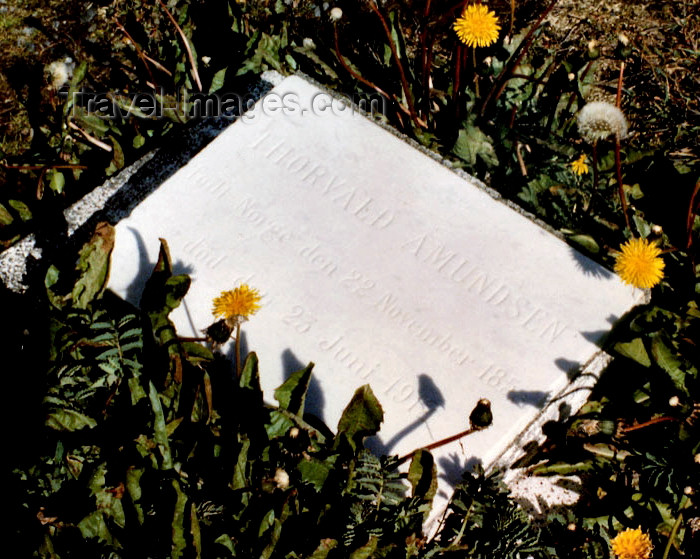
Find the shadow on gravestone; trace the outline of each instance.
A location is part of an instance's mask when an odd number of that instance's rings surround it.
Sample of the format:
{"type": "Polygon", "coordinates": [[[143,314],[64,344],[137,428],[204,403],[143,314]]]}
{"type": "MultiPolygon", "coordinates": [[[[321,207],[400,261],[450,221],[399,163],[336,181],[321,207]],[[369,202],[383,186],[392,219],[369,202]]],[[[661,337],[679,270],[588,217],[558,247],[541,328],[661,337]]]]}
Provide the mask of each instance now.
{"type": "MultiPolygon", "coordinates": [[[[138,253],[139,269],[133,280],[126,289],[126,300],[133,304],[138,305],[142,296],[143,290],[154,269],[156,262],[150,260],[143,238],[139,232],[132,228],[128,228],[135,238],[138,249],[138,253]]],[[[191,275],[195,270],[193,266],[186,264],[181,260],[177,260],[172,265],[172,270],[174,275],[178,275],[182,274],[191,275]]]]}
{"type": "MultiPolygon", "coordinates": [[[[325,400],[319,383],[316,379],[312,370],[312,373],[307,392],[304,408],[304,417],[308,414],[312,415],[325,423],[323,411],[325,403],[325,400]]],[[[295,372],[305,368],[306,366],[296,356],[291,349],[287,348],[283,352],[281,356],[282,366],[284,378],[286,380],[295,372]]]]}
{"type": "MultiPolygon", "coordinates": [[[[444,407],[445,403],[444,397],[439,389],[430,376],[426,374],[420,374],[418,377],[418,392],[420,401],[426,409],[426,412],[421,416],[394,435],[389,441],[383,443],[380,437],[373,437],[368,439],[366,446],[374,453],[378,455],[389,455],[398,442],[407,436],[423,424],[436,412],[439,407],[444,407]]],[[[430,441],[426,441],[426,445],[430,443],[430,441]]]]}
{"type": "MultiPolygon", "coordinates": [[[[453,487],[460,483],[467,472],[472,472],[476,466],[483,466],[482,460],[475,456],[467,457],[463,462],[458,453],[451,453],[448,457],[440,458],[438,462],[441,471],[438,477],[453,487]]],[[[468,437],[459,443],[468,448],[469,441],[468,437]]]]}
{"type": "Polygon", "coordinates": [[[565,372],[569,380],[573,380],[574,378],[578,377],[581,370],[581,363],[564,358],[557,358],[554,362],[557,367],[561,370],[565,372]]]}
{"type": "Polygon", "coordinates": [[[510,390],[507,394],[508,399],[517,405],[530,405],[540,409],[542,409],[550,397],[550,392],[540,391],[510,390]]]}
{"type": "Polygon", "coordinates": [[[590,258],[582,254],[572,247],[569,247],[569,251],[572,257],[575,261],[578,269],[579,269],[586,275],[594,277],[607,279],[612,277],[614,274],[602,266],[599,265],[590,258]]]}

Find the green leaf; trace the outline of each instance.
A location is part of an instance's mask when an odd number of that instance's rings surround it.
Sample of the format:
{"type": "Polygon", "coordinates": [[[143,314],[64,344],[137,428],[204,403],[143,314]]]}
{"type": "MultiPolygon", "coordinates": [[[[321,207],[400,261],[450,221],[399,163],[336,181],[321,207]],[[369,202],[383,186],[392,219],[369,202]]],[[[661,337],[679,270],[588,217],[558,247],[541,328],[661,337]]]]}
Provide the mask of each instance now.
{"type": "Polygon", "coordinates": [[[105,521],[104,513],[100,510],[96,510],[84,517],[78,524],[78,528],[85,539],[96,538],[109,544],[113,544],[114,541],[105,521]]]}
{"type": "Polygon", "coordinates": [[[28,206],[24,202],[17,200],[12,199],[8,201],[9,205],[17,211],[22,221],[26,222],[32,219],[32,213],[28,206]]]}
{"type": "Polygon", "coordinates": [[[137,468],[132,466],[127,469],[125,487],[131,499],[132,504],[136,512],[139,524],[143,524],[145,518],[144,515],[143,508],[139,502],[142,495],[142,490],[140,486],[140,480],[145,471],[145,468],[137,468]]]}
{"type": "Polygon", "coordinates": [[[109,271],[110,257],[114,244],[115,230],[110,224],[103,222],[98,224],[90,241],[80,250],[78,263],[76,267],[79,276],[72,290],[72,307],[86,309],[93,300],[101,295],[106,286],[109,271]]]}
{"type": "Polygon", "coordinates": [[[224,84],[227,68],[223,68],[215,73],[209,90],[209,94],[213,93],[222,88],[224,84]]]}
{"type": "Polygon", "coordinates": [[[14,220],[14,219],[6,207],[0,204],[0,225],[10,225],[14,220]]]}
{"type": "Polygon", "coordinates": [[[46,421],[46,426],[57,431],[68,431],[70,432],[80,430],[87,427],[91,429],[97,425],[96,421],[84,414],[74,410],[68,409],[52,410],[48,415],[46,421]]]}
{"type": "Polygon", "coordinates": [[[465,127],[459,130],[458,137],[452,151],[456,156],[473,166],[477,163],[477,159],[482,159],[489,167],[498,165],[498,160],[490,137],[480,130],[480,128],[468,123],[465,127]]]}
{"type": "Polygon", "coordinates": [[[349,559],[370,559],[374,557],[376,552],[378,543],[378,539],[376,536],[372,535],[367,543],[361,547],[357,549],[351,554],[349,555],[349,559]]]}
{"type": "Polygon", "coordinates": [[[581,234],[573,235],[568,237],[568,240],[575,245],[581,247],[590,253],[595,254],[599,253],[600,249],[598,244],[592,236],[581,234]]]}
{"type": "Polygon", "coordinates": [[[412,491],[412,496],[420,498],[427,501],[432,502],[437,490],[437,471],[432,454],[426,450],[419,449],[414,454],[409,467],[408,480],[411,485],[412,491]]]}
{"type": "Polygon", "coordinates": [[[138,149],[142,147],[145,143],[146,142],[145,137],[141,135],[138,135],[133,138],[132,142],[132,146],[133,148],[138,149]]]}
{"type": "Polygon", "coordinates": [[[383,409],[373,393],[369,385],[365,385],[357,389],[352,399],[343,412],[338,424],[338,433],[344,433],[355,447],[360,446],[364,437],[373,435],[377,433],[383,420],[383,409]]]}
{"type": "Polygon", "coordinates": [[[162,457],[162,464],[161,469],[166,470],[173,468],[172,456],[169,443],[166,423],[160,399],[157,391],[153,383],[149,380],[149,398],[154,415],[154,440],[157,444],[162,457]]]}
{"type": "Polygon", "coordinates": [[[185,510],[187,501],[187,497],[180,486],[179,481],[173,478],[172,484],[177,496],[176,502],[174,507],[173,518],[171,525],[172,529],[172,545],[170,557],[176,559],[183,557],[187,545],[185,537],[185,510]]]}
{"type": "Polygon", "coordinates": [[[264,516],[260,524],[258,531],[258,538],[261,538],[265,533],[267,531],[272,527],[274,523],[275,517],[274,509],[270,509],[264,516]]]}
{"type": "Polygon", "coordinates": [[[266,432],[269,439],[285,436],[291,428],[295,426],[294,422],[288,417],[282,413],[274,409],[270,414],[270,422],[265,425],[266,432]]]}
{"type": "Polygon", "coordinates": [[[647,368],[651,365],[651,361],[646,350],[642,338],[636,338],[629,342],[620,342],[614,345],[614,349],[621,355],[634,360],[647,368]]]}
{"type": "Polygon", "coordinates": [[[247,405],[255,405],[263,402],[263,395],[260,386],[260,381],[258,367],[258,359],[255,352],[250,352],[247,357],[239,380],[239,386],[244,392],[243,396],[246,400],[247,405]]]}
{"type": "Polygon", "coordinates": [[[46,272],[44,283],[49,301],[52,305],[58,309],[62,309],[65,304],[65,298],[53,291],[53,287],[59,282],[60,272],[54,265],[51,265],[46,272]]]}
{"type": "Polygon", "coordinates": [[[287,380],[279,387],[274,391],[274,397],[279,403],[280,408],[286,410],[295,415],[303,416],[306,395],[311,377],[311,372],[315,364],[311,363],[308,366],[291,374],[287,380]]]}
{"type": "Polygon", "coordinates": [[[654,336],[651,343],[651,350],[655,363],[668,374],[671,380],[678,389],[687,395],[688,392],[685,383],[686,373],[680,368],[681,364],[681,360],[677,356],[671,348],[666,345],[663,335],[659,334],[654,336]]]}
{"type": "Polygon", "coordinates": [[[63,192],[65,184],[65,178],[62,172],[55,169],[51,169],[46,174],[50,176],[49,185],[51,190],[59,194],[63,192]]]}
{"type": "Polygon", "coordinates": [[[228,535],[229,534],[224,533],[215,539],[214,542],[221,545],[225,547],[235,556],[235,548],[233,542],[233,538],[228,535]]]}
{"type": "Polygon", "coordinates": [[[233,478],[230,486],[232,490],[244,489],[250,486],[247,474],[248,460],[248,452],[250,445],[250,440],[241,435],[239,435],[241,446],[238,456],[237,462],[234,468],[233,478]]]}
{"type": "Polygon", "coordinates": [[[125,163],[125,159],[124,155],[123,150],[119,142],[112,136],[109,137],[111,141],[113,149],[113,157],[109,165],[105,171],[105,173],[108,177],[112,175],[124,167],[125,163]]]}
{"type": "Polygon", "coordinates": [[[317,491],[321,490],[332,468],[332,464],[330,465],[325,462],[312,457],[310,460],[302,460],[297,464],[297,469],[301,475],[302,481],[311,484],[317,491]]]}
{"type": "Polygon", "coordinates": [[[327,559],[330,552],[338,546],[338,541],[330,538],[326,538],[321,541],[316,549],[310,557],[309,555],[309,559],[327,559]]]}

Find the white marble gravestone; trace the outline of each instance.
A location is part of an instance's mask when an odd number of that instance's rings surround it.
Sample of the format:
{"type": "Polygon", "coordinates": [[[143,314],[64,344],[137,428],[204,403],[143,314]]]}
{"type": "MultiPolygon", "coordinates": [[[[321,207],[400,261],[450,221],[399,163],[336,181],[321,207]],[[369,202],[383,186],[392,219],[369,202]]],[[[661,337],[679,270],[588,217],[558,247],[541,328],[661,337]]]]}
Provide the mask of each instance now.
{"type": "Polygon", "coordinates": [[[462,467],[475,461],[490,465],[540,413],[541,408],[568,387],[570,374],[588,364],[600,350],[597,345],[615,320],[641,299],[642,292],[623,285],[617,276],[574,251],[560,239],[489,194],[472,179],[462,176],[346,106],[299,77],[289,77],[146,199],[117,228],[110,288],[138,304],[142,284],[156,260],[160,237],[165,238],[179,270],[190,273],[193,281],[184,305],[172,315],[182,336],[199,335],[212,321],[212,298],[244,281],[263,293],[262,309],[244,325],[245,345],[258,354],[263,385],[268,398],[289,372],[313,360],[315,380],[306,410],[316,413],[333,429],[356,388],[368,382],[383,406],[386,418],[375,448],[400,455],[465,429],[469,412],[481,396],[493,402],[493,427],[434,452],[444,479],[457,477],[462,467]]]}

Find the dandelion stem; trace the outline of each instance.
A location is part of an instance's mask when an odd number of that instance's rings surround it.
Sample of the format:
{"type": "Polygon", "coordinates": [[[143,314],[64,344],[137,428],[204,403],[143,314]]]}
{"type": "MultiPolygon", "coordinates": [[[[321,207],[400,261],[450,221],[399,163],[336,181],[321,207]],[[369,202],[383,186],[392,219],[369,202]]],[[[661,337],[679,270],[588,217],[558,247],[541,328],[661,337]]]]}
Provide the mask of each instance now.
{"type": "Polygon", "coordinates": [[[545,10],[542,13],[539,18],[529,30],[525,37],[518,47],[518,53],[517,57],[511,57],[508,63],[489,92],[481,106],[479,113],[483,118],[487,108],[491,101],[497,101],[502,94],[508,81],[507,77],[520,63],[534,41],[534,34],[544,20],[555,6],[558,0],[552,0],[545,10]]]}
{"type": "Polygon", "coordinates": [[[619,136],[616,136],[615,143],[615,160],[616,174],[618,185],[618,189],[622,210],[627,228],[632,231],[628,213],[628,208],[624,190],[621,168],[620,141],[619,136]]]}
{"type": "Polygon", "coordinates": [[[452,442],[471,434],[479,429],[469,428],[457,434],[435,442],[415,450],[408,454],[400,458],[396,465],[397,466],[404,463],[410,459],[420,450],[429,451],[452,442]]]}
{"type": "Polygon", "coordinates": [[[344,69],[353,77],[362,83],[378,92],[381,95],[388,99],[392,99],[392,96],[364,77],[352,69],[343,57],[340,51],[338,33],[337,26],[334,25],[334,39],[336,55],[344,69]]]}
{"type": "Polygon", "coordinates": [[[620,430],[625,433],[636,430],[645,428],[646,427],[660,423],[668,421],[677,421],[677,419],[672,417],[665,416],[663,417],[655,418],[651,420],[635,425],[629,427],[623,428],[620,430]]]}
{"type": "Polygon", "coordinates": [[[593,178],[593,190],[596,191],[598,187],[598,169],[597,146],[597,142],[594,142],[592,146],[592,156],[593,178]]]}
{"type": "Polygon", "coordinates": [[[414,106],[412,93],[406,77],[404,69],[394,43],[391,31],[386,21],[386,19],[381,12],[375,1],[370,1],[369,6],[375,13],[380,20],[385,32],[393,58],[398,69],[402,86],[406,99],[411,118],[418,127],[425,127],[425,124],[419,119],[414,106]]]}
{"type": "Polygon", "coordinates": [[[241,360],[240,355],[240,321],[237,321],[236,328],[236,333],[234,345],[235,350],[236,370],[237,374],[237,378],[240,379],[242,368],[241,360]]]}
{"type": "Polygon", "coordinates": [[[621,103],[621,98],[623,79],[625,64],[624,62],[621,62],[620,67],[616,97],[616,101],[615,105],[619,108],[621,103]]]}
{"type": "Polygon", "coordinates": [[[687,244],[686,248],[690,250],[692,243],[692,239],[693,227],[697,210],[698,202],[695,200],[700,192],[700,180],[696,182],[694,190],[691,196],[689,205],[688,210],[686,223],[687,227],[687,244]]]}
{"type": "Polygon", "coordinates": [[[202,92],[202,86],[198,72],[196,62],[192,53],[190,45],[184,32],[164,3],[160,0],[158,2],[176,29],[184,45],[191,67],[191,72],[199,91],[202,92]]]}
{"type": "Polygon", "coordinates": [[[479,91],[479,79],[477,70],[476,55],[476,47],[472,47],[472,62],[474,75],[475,97],[477,100],[480,96],[479,91]]]}
{"type": "Polygon", "coordinates": [[[689,500],[687,495],[684,495],[681,500],[679,506],[679,512],[675,522],[669,535],[668,541],[665,547],[662,559],[668,559],[673,543],[682,522],[683,510],[688,504],[689,500]]]}

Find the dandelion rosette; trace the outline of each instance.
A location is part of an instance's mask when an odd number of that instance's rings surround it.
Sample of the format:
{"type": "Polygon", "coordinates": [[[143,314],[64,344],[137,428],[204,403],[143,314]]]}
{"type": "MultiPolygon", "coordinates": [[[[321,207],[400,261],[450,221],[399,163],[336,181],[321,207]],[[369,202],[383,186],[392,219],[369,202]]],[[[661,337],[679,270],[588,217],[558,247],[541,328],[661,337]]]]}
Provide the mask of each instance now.
{"type": "Polygon", "coordinates": [[[627,529],[616,536],[611,541],[613,552],[618,559],[649,559],[653,548],[651,541],[648,535],[641,531],[641,527],[637,529],[627,529]]]}
{"type": "Polygon", "coordinates": [[[258,290],[250,288],[247,284],[243,284],[233,290],[222,292],[219,297],[214,299],[212,312],[215,317],[221,317],[233,325],[246,320],[260,309],[259,302],[261,298],[258,290]]]}
{"type": "Polygon", "coordinates": [[[664,261],[660,257],[661,251],[656,244],[643,239],[632,239],[620,247],[620,252],[616,255],[615,271],[625,283],[641,288],[651,288],[658,284],[663,277],[664,261]]]}
{"type": "Polygon", "coordinates": [[[578,159],[570,163],[570,167],[575,174],[580,176],[589,172],[589,168],[586,162],[586,155],[582,154],[578,159]]]}
{"type": "Polygon", "coordinates": [[[466,45],[472,47],[482,47],[491,45],[497,40],[500,28],[496,14],[488,9],[488,7],[482,4],[471,4],[464,9],[461,16],[454,22],[453,27],[460,41],[466,45]]]}
{"type": "Polygon", "coordinates": [[[612,135],[621,139],[627,136],[628,128],[628,123],[622,111],[617,107],[608,102],[598,101],[586,104],[579,113],[577,121],[579,134],[589,143],[593,143],[606,138],[612,135]]]}

